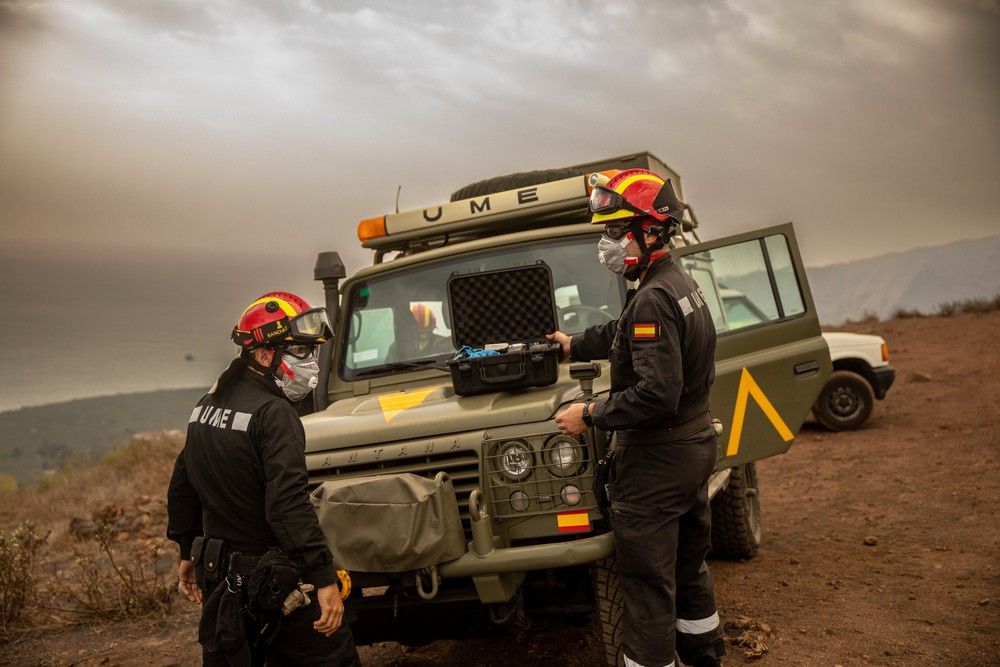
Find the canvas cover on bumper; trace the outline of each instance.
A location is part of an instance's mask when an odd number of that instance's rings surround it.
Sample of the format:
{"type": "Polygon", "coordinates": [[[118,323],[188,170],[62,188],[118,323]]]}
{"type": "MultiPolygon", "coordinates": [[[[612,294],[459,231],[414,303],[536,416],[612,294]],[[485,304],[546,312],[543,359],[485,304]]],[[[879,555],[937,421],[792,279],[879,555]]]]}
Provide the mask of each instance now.
{"type": "Polygon", "coordinates": [[[338,567],[360,572],[403,572],[431,566],[457,558],[466,552],[466,543],[453,485],[445,473],[439,473],[433,480],[409,473],[396,474],[326,481],[313,491],[311,498],[318,514],[319,520],[338,567]]]}

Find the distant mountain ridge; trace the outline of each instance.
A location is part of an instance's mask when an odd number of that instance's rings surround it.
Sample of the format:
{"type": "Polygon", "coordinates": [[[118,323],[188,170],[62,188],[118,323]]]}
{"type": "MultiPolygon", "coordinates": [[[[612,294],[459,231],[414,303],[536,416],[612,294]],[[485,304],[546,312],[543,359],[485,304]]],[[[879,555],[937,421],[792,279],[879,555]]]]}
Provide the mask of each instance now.
{"type": "Polygon", "coordinates": [[[915,309],[927,314],[935,313],[939,304],[957,300],[988,297],[1000,294],[1000,234],[983,238],[958,241],[940,246],[919,248],[846,263],[808,268],[808,279],[821,321],[825,324],[838,324],[848,319],[858,319],[867,314],[873,314],[883,319],[890,317],[899,309],[915,309]]]}

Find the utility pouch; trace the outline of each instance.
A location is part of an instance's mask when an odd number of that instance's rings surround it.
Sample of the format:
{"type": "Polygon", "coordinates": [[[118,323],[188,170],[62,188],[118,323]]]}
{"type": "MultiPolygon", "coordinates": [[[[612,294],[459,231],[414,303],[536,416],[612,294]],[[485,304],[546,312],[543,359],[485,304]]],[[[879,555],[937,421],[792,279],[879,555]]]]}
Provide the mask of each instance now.
{"type": "Polygon", "coordinates": [[[225,542],[220,539],[204,537],[198,537],[192,547],[192,560],[194,564],[198,585],[204,592],[214,589],[224,574],[223,569],[223,562],[225,542]],[[197,548],[198,557],[194,556],[197,548]]]}
{"type": "Polygon", "coordinates": [[[242,615],[244,611],[241,586],[232,587],[228,578],[224,578],[215,588],[204,604],[200,623],[198,640],[207,651],[224,654],[230,664],[250,664],[249,649],[246,638],[242,615]]]}
{"type": "Polygon", "coordinates": [[[203,550],[203,566],[208,578],[218,578],[218,574],[222,563],[222,552],[224,544],[223,540],[212,538],[206,538],[203,550]]]}
{"type": "Polygon", "coordinates": [[[614,458],[617,448],[612,449],[608,449],[603,457],[598,461],[593,479],[593,489],[595,498],[599,509],[605,518],[611,519],[611,509],[614,458]]]}
{"type": "Polygon", "coordinates": [[[201,557],[204,545],[205,539],[202,535],[195,538],[192,544],[191,557],[192,565],[196,567],[200,564],[201,557]]]}
{"type": "Polygon", "coordinates": [[[281,611],[285,600],[293,591],[297,590],[300,579],[300,572],[288,556],[277,550],[269,550],[261,557],[259,562],[250,574],[247,586],[249,597],[249,607],[255,612],[259,610],[268,611],[281,611]]]}

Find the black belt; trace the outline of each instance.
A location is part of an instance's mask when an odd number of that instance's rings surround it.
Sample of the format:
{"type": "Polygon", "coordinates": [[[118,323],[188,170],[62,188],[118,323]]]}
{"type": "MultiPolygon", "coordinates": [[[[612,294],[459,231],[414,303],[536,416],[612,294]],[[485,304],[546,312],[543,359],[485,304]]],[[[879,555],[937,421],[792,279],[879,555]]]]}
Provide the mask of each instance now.
{"type": "Polygon", "coordinates": [[[243,577],[249,576],[260,560],[261,555],[250,555],[239,552],[233,552],[229,555],[228,570],[228,574],[233,575],[237,574],[243,577]]]}
{"type": "Polygon", "coordinates": [[[616,431],[617,443],[622,446],[633,445],[653,445],[683,440],[712,426],[711,414],[707,411],[691,419],[667,428],[652,430],[628,430],[616,431]]]}

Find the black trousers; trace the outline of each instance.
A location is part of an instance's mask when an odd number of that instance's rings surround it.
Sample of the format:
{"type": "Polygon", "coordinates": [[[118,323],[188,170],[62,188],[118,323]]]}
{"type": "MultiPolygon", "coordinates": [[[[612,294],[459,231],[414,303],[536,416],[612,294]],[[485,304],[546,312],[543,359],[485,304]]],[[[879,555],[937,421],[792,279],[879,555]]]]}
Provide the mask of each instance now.
{"type": "MultiPolygon", "coordinates": [[[[279,631],[269,645],[255,649],[251,648],[248,655],[245,651],[235,658],[219,652],[208,651],[203,646],[203,665],[214,667],[229,667],[233,665],[258,667],[266,664],[273,667],[297,666],[338,667],[360,667],[361,663],[349,625],[356,617],[346,600],[343,623],[333,635],[326,637],[315,630],[311,625],[321,617],[321,610],[313,594],[310,606],[301,607],[282,619],[279,631]]],[[[244,626],[247,637],[251,639],[258,635],[259,629],[253,619],[244,616],[244,626]]]]}
{"type": "Polygon", "coordinates": [[[612,522],[616,551],[616,566],[624,594],[624,649],[626,657],[644,667],[657,667],[673,664],[676,652],[686,664],[712,664],[725,653],[711,575],[705,561],[710,545],[711,513],[707,492],[708,479],[715,467],[716,438],[700,435],[683,442],[623,446],[616,452],[612,496],[612,522]]]}

